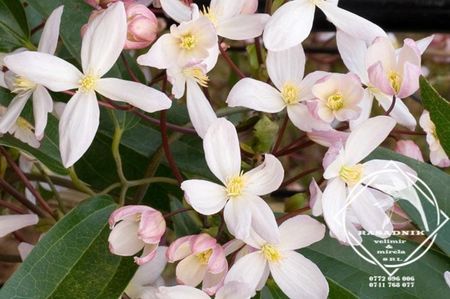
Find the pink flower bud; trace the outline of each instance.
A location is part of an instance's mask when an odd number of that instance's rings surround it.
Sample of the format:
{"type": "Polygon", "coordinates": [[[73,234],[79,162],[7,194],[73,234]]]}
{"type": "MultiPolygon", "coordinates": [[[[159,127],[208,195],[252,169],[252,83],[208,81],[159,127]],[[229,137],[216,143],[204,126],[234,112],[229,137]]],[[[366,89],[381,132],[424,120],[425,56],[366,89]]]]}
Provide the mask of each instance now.
{"type": "Polygon", "coordinates": [[[156,17],[151,10],[150,10],[145,6],[141,4],[133,3],[128,3],[125,5],[128,23],[128,31],[127,40],[125,44],[125,49],[139,49],[144,48],[148,46],[156,39],[158,30],[158,22],[156,17]]]}
{"type": "Polygon", "coordinates": [[[398,140],[396,144],[395,150],[396,152],[406,156],[417,160],[423,162],[424,160],[420,149],[416,143],[410,140],[398,140]]]}
{"type": "Polygon", "coordinates": [[[152,260],[155,255],[159,242],[165,231],[166,225],[164,218],[160,212],[147,206],[134,205],[136,206],[126,206],[118,209],[112,213],[109,219],[109,223],[112,230],[108,240],[110,247],[110,251],[114,254],[122,256],[133,256],[144,248],[141,258],[135,257],[135,262],[140,265],[152,260]]]}
{"type": "Polygon", "coordinates": [[[257,11],[258,5],[258,0],[248,0],[246,1],[245,1],[242,8],[241,9],[241,14],[253,14],[257,11]]]}

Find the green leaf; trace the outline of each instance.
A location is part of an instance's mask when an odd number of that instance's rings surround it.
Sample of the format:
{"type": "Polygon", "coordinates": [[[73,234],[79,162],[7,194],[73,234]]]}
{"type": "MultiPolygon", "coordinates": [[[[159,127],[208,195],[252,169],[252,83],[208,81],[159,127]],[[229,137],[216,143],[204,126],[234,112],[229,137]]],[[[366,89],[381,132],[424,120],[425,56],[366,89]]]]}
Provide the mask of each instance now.
{"type": "Polygon", "coordinates": [[[31,298],[35,299],[46,298],[118,298],[123,291],[134,274],[137,267],[133,262],[133,258],[124,258],[112,255],[109,251],[107,239],[110,231],[107,222],[110,215],[116,207],[109,197],[99,196],[86,201],[70,212],[49,231],[36,246],[25,261],[4,286],[0,292],[0,298],[31,298]]]}
{"type": "MultiPolygon", "coordinates": [[[[200,232],[200,226],[198,221],[195,221],[196,214],[191,212],[184,212],[176,215],[171,218],[173,222],[174,229],[176,237],[180,237],[188,235],[196,234],[200,232]]],[[[170,204],[171,212],[184,208],[181,202],[176,198],[172,196],[169,196],[170,200],[170,204]]]]}
{"type": "Polygon", "coordinates": [[[436,132],[440,142],[446,153],[450,156],[450,103],[441,96],[439,94],[430,84],[424,77],[421,77],[420,80],[421,97],[425,109],[429,111],[431,119],[436,127],[436,132]]]}
{"type": "Polygon", "coordinates": [[[25,13],[22,5],[19,0],[0,0],[0,51],[10,52],[15,48],[22,46],[33,47],[29,39],[29,30],[27,21],[25,13]]]}
{"type": "Polygon", "coordinates": [[[259,121],[258,121],[254,127],[255,144],[253,147],[257,152],[262,153],[269,152],[275,140],[274,136],[277,134],[279,127],[277,123],[273,121],[264,114],[259,121]]]}

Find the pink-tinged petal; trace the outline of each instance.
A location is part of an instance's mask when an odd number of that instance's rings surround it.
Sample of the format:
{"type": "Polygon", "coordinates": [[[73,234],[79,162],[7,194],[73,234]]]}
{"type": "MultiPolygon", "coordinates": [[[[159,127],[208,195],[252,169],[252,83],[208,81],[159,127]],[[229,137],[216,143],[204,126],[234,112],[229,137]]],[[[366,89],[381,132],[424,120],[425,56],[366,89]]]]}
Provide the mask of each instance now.
{"type": "Polygon", "coordinates": [[[57,46],[59,34],[60,24],[64,6],[62,5],[55,9],[50,15],[46,21],[42,32],[37,51],[46,53],[54,55],[57,46]]]}
{"type": "Polygon", "coordinates": [[[388,37],[380,37],[375,40],[369,47],[367,51],[366,58],[366,68],[368,69],[373,65],[380,62],[383,69],[387,71],[394,70],[396,69],[396,64],[395,49],[391,41],[388,37]]]}
{"type": "Polygon", "coordinates": [[[282,182],[284,177],[284,170],[282,165],[280,161],[274,156],[270,154],[266,154],[265,159],[263,163],[257,167],[249,171],[244,174],[245,187],[245,191],[257,195],[265,195],[270,193],[278,189],[282,182]]]}
{"type": "Polygon", "coordinates": [[[232,239],[223,245],[224,252],[226,256],[227,256],[235,252],[245,246],[245,244],[242,240],[236,239],[232,239]]]}
{"type": "Polygon", "coordinates": [[[310,196],[309,205],[311,208],[313,217],[314,216],[319,216],[323,213],[322,210],[322,196],[323,192],[322,191],[317,183],[314,178],[313,178],[309,186],[310,196]]]}
{"type": "Polygon", "coordinates": [[[166,14],[174,20],[179,23],[190,21],[192,18],[192,9],[182,1],[178,0],[160,0],[160,3],[163,10],[166,14]]]}
{"type": "Polygon", "coordinates": [[[248,1],[243,1],[244,3],[242,8],[241,9],[240,13],[243,14],[252,14],[256,13],[256,12],[258,8],[258,0],[246,0],[248,1]]]}
{"type": "MultiPolygon", "coordinates": [[[[179,298],[188,299],[210,299],[210,297],[202,291],[193,287],[180,285],[170,287],[159,287],[156,294],[156,298],[161,299],[181,299],[179,298]]],[[[163,1],[168,1],[166,0],[160,0],[163,1]]],[[[154,297],[148,297],[153,298],[154,297]]]]}
{"type": "Polygon", "coordinates": [[[21,242],[18,246],[17,248],[22,261],[26,261],[25,260],[34,248],[35,246],[31,244],[25,242],[21,242]]]}
{"type": "Polygon", "coordinates": [[[82,68],[85,74],[93,73],[95,76],[101,77],[110,70],[117,60],[125,45],[127,34],[127,24],[125,8],[123,2],[119,1],[111,5],[102,13],[92,20],[85,33],[82,40],[81,54],[82,68]]]}
{"type": "Polygon", "coordinates": [[[172,242],[167,251],[166,255],[169,262],[172,263],[176,261],[180,260],[192,254],[192,250],[191,245],[196,236],[194,235],[189,235],[191,236],[187,236],[179,238],[172,242]]]}
{"type": "Polygon", "coordinates": [[[122,221],[115,226],[112,230],[110,234],[108,239],[109,245],[110,250],[113,254],[123,256],[130,256],[134,255],[141,250],[145,245],[143,241],[139,239],[137,234],[138,228],[138,223],[134,221],[122,221]]]}
{"type": "Polygon", "coordinates": [[[94,92],[82,93],[84,92],[77,92],[69,101],[64,111],[59,123],[59,130],[60,138],[59,145],[63,164],[66,168],[71,166],[82,157],[83,154],[87,151],[93,140],[97,131],[99,124],[100,112],[96,96],[94,92]]]}
{"type": "Polygon", "coordinates": [[[257,196],[253,195],[246,194],[236,200],[248,201],[248,207],[251,213],[251,228],[263,239],[272,244],[277,244],[280,239],[280,235],[277,223],[274,215],[272,210],[266,202],[261,198],[257,196]]]}
{"type": "Polygon", "coordinates": [[[398,97],[401,98],[405,98],[411,95],[416,92],[419,88],[419,78],[421,75],[421,69],[419,66],[406,62],[404,65],[402,82],[401,87],[398,93],[398,97]]]}
{"type": "Polygon", "coordinates": [[[8,69],[15,73],[28,79],[35,83],[43,85],[49,89],[55,92],[78,88],[82,74],[73,65],[58,57],[45,53],[25,51],[15,54],[9,55],[4,58],[4,62],[8,69]]]}
{"type": "Polygon", "coordinates": [[[0,134],[4,134],[10,130],[15,126],[16,122],[20,115],[32,92],[26,92],[17,95],[13,98],[9,105],[4,114],[0,116],[0,134]]]}
{"type": "Polygon", "coordinates": [[[130,284],[140,287],[147,285],[154,285],[161,275],[165,268],[167,263],[167,260],[165,256],[167,247],[161,246],[156,249],[156,253],[153,259],[149,262],[139,267],[135,274],[130,282],[130,284]]]}
{"type": "Polygon", "coordinates": [[[225,285],[230,282],[235,281],[248,284],[251,289],[255,290],[261,279],[264,273],[267,266],[267,262],[262,253],[260,251],[254,252],[247,255],[238,260],[231,268],[228,273],[225,279],[225,285]]]}
{"type": "Polygon", "coordinates": [[[207,272],[203,280],[202,286],[202,290],[209,295],[214,295],[217,291],[218,289],[222,287],[225,276],[227,273],[227,269],[224,269],[222,272],[216,273],[207,272]]]}
{"type": "Polygon", "coordinates": [[[377,200],[365,187],[358,185],[349,194],[350,206],[358,220],[358,221],[367,232],[380,238],[387,238],[392,234],[393,228],[390,217],[385,212],[383,208],[377,205],[377,200]]]}
{"type": "Polygon", "coordinates": [[[372,110],[373,102],[374,95],[372,94],[368,88],[367,87],[364,91],[362,99],[359,104],[360,112],[359,116],[355,119],[350,121],[350,129],[352,130],[368,119],[369,119],[372,110]]]}
{"type": "MultiPolygon", "coordinates": [[[[155,42],[146,54],[141,55],[137,58],[137,62],[141,65],[154,67],[160,69],[166,69],[170,67],[174,63],[173,58],[174,56],[170,56],[171,51],[170,50],[172,45],[174,41],[170,34],[164,34],[155,42]]],[[[172,0],[177,1],[179,0],[172,0]]]]}
{"type": "Polygon", "coordinates": [[[217,245],[217,243],[216,239],[205,233],[204,233],[197,235],[191,239],[191,244],[192,254],[198,254],[210,249],[214,249],[217,245]]]}
{"type": "Polygon", "coordinates": [[[285,83],[299,85],[304,76],[304,72],[306,60],[305,54],[302,45],[297,45],[282,51],[268,51],[267,59],[266,60],[267,70],[270,78],[276,87],[280,90],[282,90],[285,83]]]}
{"type": "Polygon", "coordinates": [[[350,134],[351,133],[340,131],[339,131],[332,129],[328,129],[330,130],[322,131],[315,131],[315,130],[307,133],[308,137],[309,138],[313,141],[323,146],[330,147],[335,144],[338,143],[345,143],[346,140],[350,134]]]}
{"type": "Polygon", "coordinates": [[[391,85],[386,75],[387,70],[384,69],[381,63],[382,62],[377,62],[369,67],[368,72],[370,83],[374,86],[379,89],[384,93],[391,96],[395,94],[396,93],[392,86],[391,85]]]}
{"type": "Polygon", "coordinates": [[[229,201],[225,206],[224,212],[224,216],[225,222],[229,231],[233,235],[238,239],[244,240],[250,236],[250,233],[252,221],[252,211],[250,210],[251,206],[249,202],[242,200],[238,198],[229,201]]]}
{"type": "Polygon", "coordinates": [[[221,288],[220,288],[216,294],[216,295],[215,299],[233,299],[235,298],[248,299],[252,298],[255,294],[255,290],[251,288],[248,284],[242,282],[236,281],[231,281],[226,284],[221,288]]]}
{"type": "Polygon", "coordinates": [[[366,157],[382,143],[387,137],[395,126],[396,122],[393,118],[386,116],[378,116],[369,119],[356,128],[354,130],[347,139],[345,146],[345,163],[349,165],[353,165],[358,163],[366,157]]]}
{"type": "Polygon", "coordinates": [[[335,25],[339,29],[352,36],[356,38],[362,39],[368,43],[372,43],[377,37],[382,37],[386,36],[386,32],[377,25],[355,14],[343,9],[339,7],[335,4],[328,1],[321,1],[316,4],[324,13],[329,21],[335,25]]]}
{"type": "Polygon", "coordinates": [[[224,250],[221,245],[217,244],[213,249],[213,252],[208,262],[208,271],[209,273],[218,274],[222,273],[228,269],[228,265],[225,254],[224,250]]]}
{"type": "Polygon", "coordinates": [[[34,214],[27,214],[23,215],[4,215],[0,216],[0,237],[3,237],[12,232],[16,231],[25,227],[37,224],[39,220],[38,216],[34,214]]]}
{"type": "Polygon", "coordinates": [[[317,266],[317,265],[312,262],[299,253],[292,251],[283,252],[283,259],[277,263],[269,263],[272,276],[279,287],[289,298],[300,298],[323,299],[328,298],[329,289],[327,281],[325,277],[317,266]]]}
{"type": "Polygon", "coordinates": [[[17,139],[29,145],[34,148],[39,148],[40,144],[32,130],[31,130],[27,128],[22,128],[16,125],[14,125],[8,132],[11,134],[17,139]]]}
{"type": "Polygon", "coordinates": [[[262,34],[264,27],[268,20],[269,20],[270,16],[266,14],[254,14],[250,15],[240,15],[234,16],[230,18],[226,18],[220,21],[217,26],[217,35],[233,40],[244,40],[254,38],[259,36],[262,34]]]}
{"type": "Polygon", "coordinates": [[[47,123],[48,113],[52,112],[53,108],[53,102],[51,97],[48,91],[41,85],[37,85],[33,93],[33,112],[35,123],[35,135],[39,140],[43,137],[45,129],[47,123]]]}
{"type": "Polygon", "coordinates": [[[314,130],[331,130],[331,125],[325,122],[319,118],[313,115],[314,112],[310,109],[309,105],[301,103],[296,104],[287,106],[287,111],[289,118],[294,125],[299,129],[305,132],[311,132],[314,130]]]}
{"type": "Polygon", "coordinates": [[[415,42],[416,45],[419,50],[420,54],[423,54],[426,50],[433,40],[435,36],[433,35],[431,35],[427,37],[422,39],[415,42]]]}
{"type": "Polygon", "coordinates": [[[414,141],[410,140],[400,140],[396,142],[395,151],[403,155],[419,161],[424,162],[423,156],[421,151],[419,147],[414,141]]]}
{"type": "Polygon", "coordinates": [[[197,257],[193,255],[187,257],[180,261],[176,268],[176,273],[177,281],[182,284],[191,286],[195,287],[195,286],[199,285],[204,278],[207,271],[207,266],[201,263],[197,257]]]}
{"type": "Polygon", "coordinates": [[[430,160],[433,165],[440,167],[445,168],[450,166],[450,160],[445,152],[442,147],[443,146],[439,146],[437,149],[433,150],[430,149],[430,160]]]}
{"type": "Polygon", "coordinates": [[[249,108],[258,111],[270,113],[277,113],[284,109],[286,105],[282,98],[281,93],[276,89],[266,83],[249,78],[244,78],[234,85],[228,96],[226,101],[229,107],[236,107],[240,106],[249,108]]]}
{"type": "Polygon", "coordinates": [[[240,171],[241,162],[240,147],[237,132],[233,124],[224,118],[220,118],[210,125],[209,129],[208,129],[203,141],[203,146],[205,154],[205,158],[209,168],[214,175],[223,183],[226,184],[228,179],[234,176],[239,175],[240,171]]]}
{"type": "Polygon", "coordinates": [[[358,75],[361,80],[365,85],[369,82],[366,65],[366,59],[367,47],[365,42],[359,38],[354,37],[338,29],[336,35],[336,40],[339,52],[342,59],[346,67],[352,72],[358,75]]]}
{"type": "Polygon", "coordinates": [[[113,228],[116,223],[123,220],[135,220],[137,221],[139,215],[147,211],[157,211],[147,206],[141,205],[128,205],[130,206],[125,206],[115,210],[110,216],[108,222],[111,228],[113,228]]]}
{"type": "MultiPolygon", "coordinates": [[[[390,116],[398,122],[398,124],[402,125],[413,131],[417,124],[415,117],[413,116],[404,102],[397,98],[396,103],[392,111],[391,110],[390,116]]],[[[376,99],[385,111],[389,109],[392,103],[392,97],[386,95],[381,93],[376,93],[375,96],[376,99]]]]}
{"type": "Polygon", "coordinates": [[[227,194],[226,190],[223,186],[210,182],[202,180],[188,180],[181,183],[181,188],[185,193],[185,197],[187,202],[198,212],[204,215],[211,215],[216,213],[223,209],[227,200],[227,194]]]}
{"type": "Polygon", "coordinates": [[[404,65],[404,64],[408,62],[412,64],[420,67],[421,63],[421,53],[414,40],[408,38],[404,40],[404,44],[402,48],[401,48],[396,52],[398,56],[397,69],[400,67],[401,69],[404,65]]]}
{"type": "Polygon", "coordinates": [[[279,227],[280,231],[280,242],[279,247],[283,250],[295,250],[306,247],[323,239],[325,232],[325,226],[316,220],[309,216],[305,215],[298,215],[283,222],[279,227]]]}
{"type": "Polygon", "coordinates": [[[300,96],[302,100],[309,100],[315,98],[315,97],[312,93],[312,89],[315,84],[319,82],[317,81],[322,81],[325,77],[329,76],[331,73],[326,72],[322,71],[315,71],[311,73],[310,73],[304,77],[299,86],[300,90],[300,96]]]}
{"type": "Polygon", "coordinates": [[[138,234],[139,238],[146,243],[152,244],[158,244],[166,229],[166,223],[163,216],[160,211],[152,210],[146,210],[141,215],[141,219],[139,223],[139,227],[138,234]]]}
{"type": "Polygon", "coordinates": [[[144,247],[143,253],[142,253],[141,257],[134,257],[134,260],[137,265],[143,265],[153,260],[156,255],[158,246],[157,244],[146,244],[144,247]]]}
{"type": "Polygon", "coordinates": [[[265,47],[271,51],[280,51],[290,48],[303,42],[308,36],[310,34],[313,22],[315,10],[315,5],[308,0],[297,0],[288,2],[281,6],[272,16],[266,25],[263,36],[265,47]]]}
{"type": "Polygon", "coordinates": [[[328,180],[339,176],[340,169],[346,164],[344,158],[345,154],[342,143],[338,142],[329,147],[322,162],[323,167],[325,170],[323,177],[328,180]]]}
{"type": "Polygon", "coordinates": [[[217,117],[211,105],[206,97],[198,85],[198,84],[188,79],[187,84],[187,88],[186,103],[188,111],[189,116],[192,124],[199,136],[202,138],[204,137],[209,127],[213,122],[217,120],[217,117]]]}

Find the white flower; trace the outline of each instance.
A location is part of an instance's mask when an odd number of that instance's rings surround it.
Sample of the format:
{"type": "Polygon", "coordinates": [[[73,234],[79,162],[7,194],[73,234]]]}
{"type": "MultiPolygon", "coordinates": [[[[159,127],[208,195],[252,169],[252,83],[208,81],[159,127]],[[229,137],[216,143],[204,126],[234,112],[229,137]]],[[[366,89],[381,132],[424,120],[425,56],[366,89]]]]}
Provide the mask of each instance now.
{"type": "Polygon", "coordinates": [[[443,148],[437,136],[435,124],[431,121],[430,115],[428,111],[424,110],[419,120],[420,125],[427,134],[426,136],[426,140],[429,146],[430,152],[430,159],[432,164],[441,167],[450,167],[450,160],[443,148]]]}
{"type": "Polygon", "coordinates": [[[277,10],[268,22],[265,28],[263,37],[266,48],[272,51],[281,51],[303,42],[311,32],[316,6],[326,15],[327,19],[335,25],[339,29],[356,38],[364,40],[370,44],[376,37],[387,35],[381,28],[369,21],[350,12],[338,7],[336,1],[316,0],[294,0],[286,3],[277,10]]]}
{"type": "Polygon", "coordinates": [[[260,237],[255,234],[250,238],[244,239],[245,242],[257,250],[242,257],[231,267],[225,279],[225,283],[229,283],[234,281],[246,283],[254,289],[262,288],[270,274],[283,292],[290,298],[327,298],[329,290],[328,284],[324,276],[318,267],[295,250],[306,247],[321,240],[324,236],[325,230],[325,226],[307,215],[300,215],[287,220],[279,226],[280,240],[278,243],[273,243],[260,237]]]}
{"type": "Polygon", "coordinates": [[[23,215],[4,215],[0,216],[0,238],[1,238],[12,232],[13,232],[25,227],[37,224],[39,220],[38,216],[34,214],[27,214],[23,215]]]}
{"type": "MultiPolygon", "coordinates": [[[[29,98],[32,97],[33,101],[33,109],[35,124],[35,135],[39,140],[43,137],[45,128],[47,123],[47,114],[52,111],[53,107],[52,98],[46,89],[41,85],[36,83],[37,81],[31,80],[25,76],[16,75],[9,70],[2,79],[0,85],[9,89],[13,92],[17,94],[10,103],[6,112],[0,121],[0,133],[5,133],[12,130],[17,131],[13,128],[29,98]]],[[[61,16],[63,12],[63,6],[60,6],[52,12],[45,24],[40,40],[37,51],[43,53],[54,54],[57,46],[61,16]]]]}
{"type": "MultiPolygon", "coordinates": [[[[10,126],[9,130],[7,132],[12,135],[19,140],[35,148],[40,148],[40,143],[35,135],[34,131],[34,127],[23,117],[18,116],[10,126]]],[[[6,107],[0,106],[0,122],[6,117],[11,117],[12,114],[6,115],[7,111],[6,107]]],[[[27,188],[26,191],[30,191],[27,188]]],[[[0,138],[2,135],[0,133],[0,138]]]]}
{"type": "Polygon", "coordinates": [[[95,91],[113,100],[126,102],[147,112],[152,112],[167,109],[171,106],[171,102],[167,96],[161,92],[139,83],[112,78],[102,78],[112,67],[121,53],[125,42],[127,29],[125,10],[122,2],[117,2],[109,7],[90,24],[83,38],[81,52],[81,57],[83,73],[69,63],[57,57],[42,53],[34,52],[25,52],[9,56],[4,59],[6,64],[12,71],[54,91],[62,91],[72,89],[78,89],[65,108],[59,124],[60,142],[60,148],[63,164],[67,167],[71,166],[86,152],[93,140],[99,124],[99,108],[95,91]]]}
{"type": "Polygon", "coordinates": [[[286,50],[277,52],[269,51],[266,63],[269,76],[276,88],[273,87],[266,83],[249,78],[245,78],[241,80],[233,87],[228,96],[227,102],[230,107],[242,106],[255,110],[270,113],[277,113],[286,108],[288,116],[295,126],[301,130],[305,131],[318,130],[326,130],[332,128],[327,124],[314,116],[307,104],[309,100],[314,98],[311,92],[312,86],[320,79],[327,75],[327,73],[318,71],[310,74],[304,77],[305,59],[305,55],[302,47],[298,45],[286,50]]]}
{"type": "Polygon", "coordinates": [[[198,212],[204,215],[211,215],[217,213],[224,208],[224,216],[228,229],[235,237],[241,239],[249,236],[251,228],[265,238],[274,242],[278,241],[277,224],[273,213],[268,205],[260,196],[268,194],[276,190],[282,182],[284,175],[284,171],[280,162],[272,155],[266,153],[264,163],[250,171],[243,173],[241,169],[241,159],[239,142],[236,130],[232,123],[222,118],[214,122],[209,128],[204,138],[203,143],[206,161],[210,170],[221,181],[222,185],[203,180],[196,179],[184,181],[181,187],[189,204],[198,212]]]}

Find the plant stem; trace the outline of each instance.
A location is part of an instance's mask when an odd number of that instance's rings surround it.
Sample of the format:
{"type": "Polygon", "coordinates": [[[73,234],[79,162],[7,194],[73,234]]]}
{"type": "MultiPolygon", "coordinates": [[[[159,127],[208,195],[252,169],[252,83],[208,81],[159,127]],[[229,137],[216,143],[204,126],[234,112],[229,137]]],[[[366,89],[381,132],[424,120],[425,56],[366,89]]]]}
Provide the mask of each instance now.
{"type": "Polygon", "coordinates": [[[0,199],[0,206],[4,207],[10,210],[11,211],[15,212],[19,214],[26,214],[27,212],[27,211],[7,201],[0,199]]]}
{"type": "Polygon", "coordinates": [[[92,196],[96,194],[95,193],[92,189],[88,187],[89,186],[79,179],[73,166],[69,168],[68,169],[70,178],[71,178],[73,184],[79,191],[83,192],[92,196]]]}
{"type": "Polygon", "coordinates": [[[293,177],[285,181],[281,184],[280,188],[282,188],[292,183],[305,176],[320,170],[323,168],[321,167],[318,167],[304,171],[293,177]]]}
{"type": "Polygon", "coordinates": [[[60,209],[63,214],[67,213],[66,212],[63,201],[62,200],[52,180],[51,179],[39,163],[35,163],[36,166],[39,171],[42,175],[52,191],[60,209]]]}
{"type": "Polygon", "coordinates": [[[136,75],[135,75],[128,62],[124,54],[125,53],[121,53],[121,55],[120,55],[126,69],[132,80],[136,82],[140,82],[136,75]]]}
{"type": "Polygon", "coordinates": [[[165,111],[161,111],[160,115],[161,123],[161,133],[163,150],[170,168],[171,168],[173,174],[181,186],[182,181],[183,183],[183,178],[177,166],[171,151],[170,149],[167,132],[167,127],[166,123],[167,119],[167,112],[165,111]]]}
{"type": "Polygon", "coordinates": [[[393,110],[395,106],[396,102],[396,96],[394,95],[392,99],[392,101],[391,105],[385,113],[386,117],[387,115],[388,117],[393,110]]]}
{"type": "MultiPolygon", "coordinates": [[[[150,178],[145,178],[137,180],[129,181],[128,181],[126,185],[130,188],[144,185],[148,185],[156,183],[165,183],[174,185],[178,185],[178,181],[174,179],[165,177],[148,177],[150,178]]],[[[107,194],[113,190],[119,188],[122,184],[121,185],[120,181],[109,186],[99,193],[100,194],[107,194]]]]}
{"type": "Polygon", "coordinates": [[[283,136],[287,127],[288,121],[289,119],[287,114],[286,114],[282,123],[282,125],[279,130],[277,136],[278,134],[277,139],[274,146],[272,150],[272,153],[276,153],[278,149],[281,144],[283,136]]]}
{"type": "Polygon", "coordinates": [[[187,208],[182,208],[166,214],[164,216],[165,220],[166,219],[170,218],[178,214],[186,212],[193,210],[193,208],[189,208],[191,207],[187,208]]]}
{"type": "Polygon", "coordinates": [[[232,60],[226,51],[226,50],[223,49],[220,44],[222,42],[219,42],[219,49],[222,56],[225,60],[226,62],[239,77],[241,79],[245,78],[246,76],[232,60]]]}

